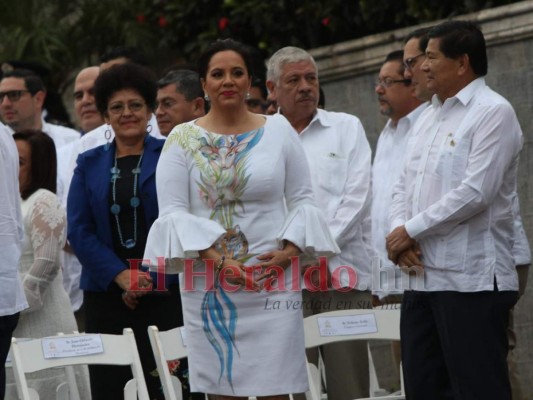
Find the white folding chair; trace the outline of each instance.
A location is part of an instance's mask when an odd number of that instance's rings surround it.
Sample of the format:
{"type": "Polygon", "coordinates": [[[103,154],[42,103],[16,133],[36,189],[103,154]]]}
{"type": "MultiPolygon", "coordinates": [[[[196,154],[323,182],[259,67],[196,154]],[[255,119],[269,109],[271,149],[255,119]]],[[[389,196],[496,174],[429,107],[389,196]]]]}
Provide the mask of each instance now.
{"type": "MultiPolygon", "coordinates": [[[[124,388],[125,400],[150,400],[133,332],[130,328],[125,328],[122,335],[99,334],[102,342],[103,351],[96,354],[81,355],[53,358],[44,357],[43,341],[49,339],[57,339],[74,338],[79,339],[90,336],[85,334],[60,335],[49,338],[35,339],[24,341],[19,341],[13,337],[11,348],[13,370],[20,400],[35,400],[39,398],[35,390],[29,388],[25,374],[51,368],[63,367],[75,365],[117,365],[130,366],[133,377],[124,388]]],[[[59,388],[60,391],[66,390],[59,388]]]]}
{"type": "MultiPolygon", "coordinates": [[[[305,345],[307,349],[332,343],[354,340],[400,340],[400,332],[399,328],[400,316],[400,310],[377,310],[369,309],[353,310],[349,309],[327,312],[310,316],[304,319],[305,345]]],[[[321,400],[322,385],[320,379],[316,379],[312,369],[308,368],[311,391],[307,393],[307,400],[321,400]]],[[[371,394],[380,390],[375,371],[370,371],[371,394]]],[[[379,399],[394,399],[398,400],[405,399],[402,382],[402,389],[399,394],[391,395],[384,397],[369,397],[364,400],[379,399]]],[[[322,375],[321,366],[319,365],[318,378],[322,375]]],[[[370,370],[374,367],[371,359],[370,370]]]]}
{"type": "Polygon", "coordinates": [[[170,375],[169,367],[167,362],[180,359],[187,357],[187,348],[184,340],[185,336],[185,332],[184,327],[180,327],[165,331],[160,332],[157,326],[148,326],[148,332],[150,341],[164,393],[165,399],[170,400],[182,400],[182,390],[181,383],[177,377],[170,375]]]}

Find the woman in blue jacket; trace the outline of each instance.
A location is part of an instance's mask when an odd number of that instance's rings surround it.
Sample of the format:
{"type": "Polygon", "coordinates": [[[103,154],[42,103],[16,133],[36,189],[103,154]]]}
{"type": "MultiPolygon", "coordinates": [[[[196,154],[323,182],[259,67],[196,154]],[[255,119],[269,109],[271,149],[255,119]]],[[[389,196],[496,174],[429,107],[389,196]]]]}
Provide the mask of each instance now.
{"type": "MultiPolygon", "coordinates": [[[[155,185],[155,170],[164,141],[155,139],[146,133],[150,130],[148,122],[156,104],[157,85],[151,72],[136,64],[121,64],[100,73],[94,88],[97,107],[116,135],[113,141],[81,154],[78,158],[68,197],[68,239],[82,265],[81,287],[84,291],[84,302],[86,309],[86,332],[120,334],[126,326],[134,330],[151,399],[163,399],[159,379],[153,373],[156,369],[147,334],[147,327],[155,324],[163,331],[183,324],[178,285],[165,285],[164,279],[152,278],[140,269],[148,232],[153,222],[158,216],[158,206],[155,185]]],[[[124,385],[132,376],[128,367],[95,366],[90,368],[92,397],[101,400],[122,398],[124,385]]]]}

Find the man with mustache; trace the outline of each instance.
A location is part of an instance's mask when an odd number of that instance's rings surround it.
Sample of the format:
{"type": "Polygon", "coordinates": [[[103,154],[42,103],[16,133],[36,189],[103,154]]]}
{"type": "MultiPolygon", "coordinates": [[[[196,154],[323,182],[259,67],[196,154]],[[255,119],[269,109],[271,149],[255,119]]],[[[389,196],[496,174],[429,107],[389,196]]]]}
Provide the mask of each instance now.
{"type": "Polygon", "coordinates": [[[398,178],[403,164],[410,132],[419,116],[427,105],[415,96],[415,91],[410,79],[404,79],[404,53],[401,49],[388,54],[380,70],[375,89],[379,101],[380,113],[390,118],[379,136],[372,168],[372,243],[379,261],[380,272],[386,271],[386,274],[379,274],[387,277],[386,282],[379,282],[379,287],[373,287],[373,293],[386,303],[392,299],[394,303],[394,295],[402,294],[401,281],[401,273],[388,259],[385,241],[385,237],[390,231],[389,216],[393,186],[398,178]],[[387,295],[393,297],[386,299],[387,295]]]}
{"type": "MultiPolygon", "coordinates": [[[[415,88],[410,79],[405,78],[404,53],[401,49],[388,54],[380,70],[375,89],[378,98],[381,114],[390,117],[378,138],[372,169],[372,186],[371,229],[372,243],[375,253],[373,265],[379,269],[379,280],[372,289],[375,305],[401,304],[402,286],[402,273],[392,262],[388,260],[385,239],[386,235],[390,232],[389,215],[392,197],[392,191],[403,165],[411,131],[419,116],[427,106],[427,102],[423,102],[415,96],[415,88]]],[[[400,347],[399,342],[392,341],[391,347],[398,380],[400,376],[400,347]]]]}
{"type": "MultiPolygon", "coordinates": [[[[371,151],[362,125],[357,117],[344,113],[330,112],[318,108],[319,94],[319,82],[316,64],[312,56],[301,48],[285,47],[274,53],[268,62],[267,87],[276,99],[281,113],[290,123],[303,144],[311,171],[316,201],[324,212],[331,231],[342,253],[328,260],[331,285],[322,286],[319,291],[303,290],[304,316],[337,309],[371,308],[371,264],[370,255],[363,240],[363,222],[370,212],[370,169],[371,151]],[[339,276],[335,271],[340,265],[350,269],[350,273],[339,276]],[[322,304],[331,304],[329,309],[319,306],[322,304]],[[307,307],[311,304],[319,305],[316,307],[307,307]],[[349,279],[349,275],[354,276],[355,280],[349,279]],[[347,291],[333,290],[343,288],[347,291]]],[[[352,341],[341,343],[331,344],[322,349],[325,366],[328,396],[328,400],[348,400],[369,396],[368,354],[366,341],[352,341]]]]}
{"type": "Polygon", "coordinates": [[[489,88],[485,82],[488,66],[485,40],[478,26],[470,21],[446,21],[429,30],[426,57],[420,68],[426,73],[427,88],[435,93],[428,108],[422,113],[413,131],[405,166],[394,189],[391,211],[391,231],[386,240],[389,259],[401,266],[418,266],[424,272],[413,277],[413,290],[405,290],[402,305],[401,334],[402,358],[406,397],[412,399],[466,399],[483,398],[510,400],[511,396],[506,357],[508,353],[507,329],[510,309],[517,301],[518,281],[513,254],[514,228],[513,202],[516,196],[516,182],[518,158],[522,145],[522,132],[514,110],[507,100],[489,88]]]}

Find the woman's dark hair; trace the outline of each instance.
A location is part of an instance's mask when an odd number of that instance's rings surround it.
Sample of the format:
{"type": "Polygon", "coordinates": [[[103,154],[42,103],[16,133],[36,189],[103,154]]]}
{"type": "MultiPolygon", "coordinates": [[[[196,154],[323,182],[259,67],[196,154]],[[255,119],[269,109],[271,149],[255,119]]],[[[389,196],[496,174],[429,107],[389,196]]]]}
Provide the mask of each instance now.
{"type": "Polygon", "coordinates": [[[232,39],[219,39],[208,46],[208,47],[200,56],[197,63],[197,68],[200,78],[206,78],[211,58],[217,53],[223,51],[233,51],[239,54],[242,58],[245,64],[248,73],[251,77],[253,75],[252,58],[250,51],[245,45],[232,39]]]}
{"type": "Polygon", "coordinates": [[[156,78],[152,71],[142,66],[131,63],[114,65],[100,73],[94,84],[94,91],[96,106],[99,112],[103,115],[107,111],[109,100],[116,92],[127,89],[134,90],[140,94],[151,111],[155,110],[156,106],[157,90],[156,78]]]}
{"type": "Polygon", "coordinates": [[[41,188],[46,189],[56,194],[57,182],[57,162],[56,149],[53,140],[46,134],[39,130],[34,130],[28,129],[19,131],[13,134],[14,141],[20,140],[28,143],[31,150],[31,157],[30,182],[28,188],[21,192],[22,199],[26,199],[36,191],[41,188]]]}

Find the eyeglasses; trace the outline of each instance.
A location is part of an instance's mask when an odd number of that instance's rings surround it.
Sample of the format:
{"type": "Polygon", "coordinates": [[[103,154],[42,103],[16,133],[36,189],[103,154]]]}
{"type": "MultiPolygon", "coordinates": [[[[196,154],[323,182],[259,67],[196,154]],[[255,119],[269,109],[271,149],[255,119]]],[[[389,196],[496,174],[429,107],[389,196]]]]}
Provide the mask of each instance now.
{"type": "Polygon", "coordinates": [[[425,56],[425,53],[421,53],[417,55],[416,56],[408,58],[404,60],[404,65],[405,69],[410,70],[414,67],[416,60],[417,59],[422,56],[425,56]]]}
{"type": "Polygon", "coordinates": [[[112,114],[116,115],[120,115],[124,113],[126,106],[132,112],[138,112],[142,110],[145,105],[145,103],[140,101],[132,101],[127,104],[121,103],[115,103],[108,107],[108,111],[112,114]]]}
{"type": "Polygon", "coordinates": [[[400,79],[384,78],[386,79],[376,81],[375,84],[376,87],[379,86],[383,88],[388,88],[397,83],[403,83],[407,85],[411,83],[411,79],[400,79]]]}
{"type": "Polygon", "coordinates": [[[0,104],[4,99],[6,95],[10,101],[13,102],[19,101],[23,93],[32,93],[28,90],[10,90],[12,91],[0,92],[0,104]]]}

